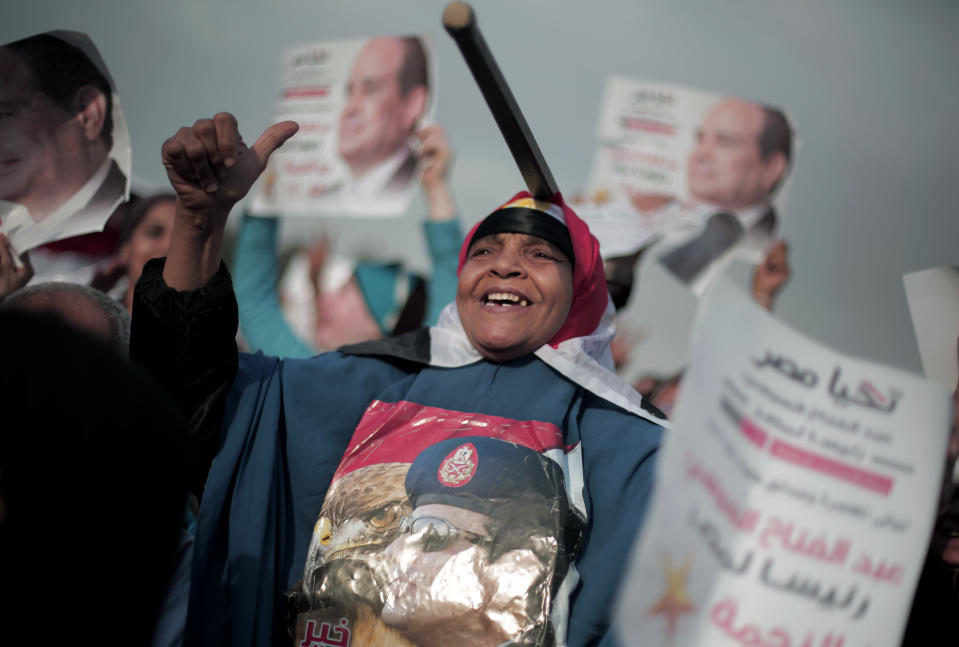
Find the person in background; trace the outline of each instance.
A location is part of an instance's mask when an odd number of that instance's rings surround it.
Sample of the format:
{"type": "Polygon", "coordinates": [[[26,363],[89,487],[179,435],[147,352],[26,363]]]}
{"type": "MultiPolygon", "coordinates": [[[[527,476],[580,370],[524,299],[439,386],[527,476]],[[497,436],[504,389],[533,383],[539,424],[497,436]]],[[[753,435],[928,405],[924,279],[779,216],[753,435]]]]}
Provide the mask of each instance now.
{"type": "MultiPolygon", "coordinates": [[[[28,285],[15,292],[0,304],[0,315],[8,313],[22,313],[49,317],[95,338],[124,357],[128,356],[131,319],[129,313],[119,301],[92,287],[74,283],[47,282],[28,285]]],[[[191,526],[195,524],[196,498],[183,494],[187,502],[183,517],[183,525],[177,541],[175,567],[162,603],[151,647],[176,647],[182,644],[185,623],[193,545],[193,535],[191,526]]],[[[106,397],[105,409],[110,410],[118,393],[106,390],[97,397],[90,396],[94,402],[103,403],[106,397]]],[[[90,386],[91,395],[96,387],[90,386]]]]}
{"type": "Polygon", "coordinates": [[[244,215],[234,253],[234,277],[242,332],[251,349],[282,357],[306,357],[347,344],[401,333],[435,323],[441,309],[455,297],[457,256],[462,235],[448,181],[453,156],[446,135],[441,127],[433,125],[418,131],[424,165],[422,184],[428,207],[428,220],[423,224],[432,267],[430,280],[412,276],[396,263],[363,262],[346,272],[332,266],[322,242],[310,249],[310,276],[315,297],[312,301],[315,315],[307,318],[307,338],[299,335],[284,317],[277,291],[277,264],[276,241],[279,222],[276,218],[263,218],[244,215]],[[335,271],[345,275],[340,281],[332,277],[335,271]]]}
{"type": "Polygon", "coordinates": [[[175,207],[175,196],[168,193],[161,193],[137,201],[126,217],[121,231],[116,263],[126,281],[119,286],[122,291],[122,301],[127,310],[131,312],[134,287],[146,262],[150,259],[165,256],[169,247],[173,224],[175,207]]]}
{"type": "Polygon", "coordinates": [[[3,310],[16,310],[52,314],[65,322],[99,338],[112,346],[122,355],[127,355],[130,335],[130,316],[120,303],[111,297],[91,287],[73,283],[57,282],[29,284],[8,296],[0,306],[3,310]]]}
{"type": "Polygon", "coordinates": [[[9,645],[48,641],[52,635],[91,640],[98,645],[149,645],[178,557],[178,542],[188,482],[189,460],[185,418],[170,394],[143,370],[121,357],[110,343],[48,314],[0,307],[0,338],[5,339],[0,385],[4,406],[0,451],[0,603],[0,644],[9,645]]]}

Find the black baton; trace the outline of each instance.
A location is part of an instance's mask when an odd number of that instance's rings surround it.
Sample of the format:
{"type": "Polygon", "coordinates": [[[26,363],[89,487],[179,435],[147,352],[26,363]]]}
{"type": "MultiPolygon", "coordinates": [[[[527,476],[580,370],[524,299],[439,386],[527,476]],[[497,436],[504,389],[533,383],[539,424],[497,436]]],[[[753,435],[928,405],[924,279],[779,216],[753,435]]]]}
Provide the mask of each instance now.
{"type": "Polygon", "coordinates": [[[443,24],[458,46],[479,87],[533,197],[539,199],[548,199],[558,191],[558,187],[529,128],[527,123],[481,34],[472,8],[466,2],[453,2],[447,5],[443,13],[443,24]]]}

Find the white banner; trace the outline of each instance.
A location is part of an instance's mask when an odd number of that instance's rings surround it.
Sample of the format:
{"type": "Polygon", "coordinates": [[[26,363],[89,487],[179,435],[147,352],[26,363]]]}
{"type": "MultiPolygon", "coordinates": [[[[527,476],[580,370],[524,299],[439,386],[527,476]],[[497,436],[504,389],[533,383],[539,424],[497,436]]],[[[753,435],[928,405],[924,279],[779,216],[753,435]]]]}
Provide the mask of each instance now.
{"type": "Polygon", "coordinates": [[[690,366],[683,379],[673,427],[660,452],[655,491],[619,603],[617,629],[624,644],[653,644],[674,646],[877,647],[899,645],[929,540],[940,487],[951,414],[950,396],[940,384],[834,352],[786,328],[729,283],[720,280],[703,297],[694,330],[690,366]]]}

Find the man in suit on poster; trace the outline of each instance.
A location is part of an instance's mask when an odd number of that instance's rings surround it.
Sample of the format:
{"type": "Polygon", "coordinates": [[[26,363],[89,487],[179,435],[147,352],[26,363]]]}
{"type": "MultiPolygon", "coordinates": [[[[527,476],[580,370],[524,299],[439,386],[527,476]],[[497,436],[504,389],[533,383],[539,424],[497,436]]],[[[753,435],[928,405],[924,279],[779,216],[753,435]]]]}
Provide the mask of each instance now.
{"type": "Polygon", "coordinates": [[[415,190],[416,155],[410,145],[420,119],[427,107],[429,98],[427,59],[423,44],[417,37],[404,38],[377,38],[366,44],[355,59],[346,90],[346,101],[339,120],[338,152],[349,168],[350,178],[342,192],[347,208],[354,208],[360,203],[394,199],[415,190]]]}
{"type": "Polygon", "coordinates": [[[22,252],[47,242],[98,230],[126,193],[128,179],[109,155],[113,145],[112,88],[104,74],[82,49],[53,34],[46,33],[23,39],[0,47],[0,231],[6,234],[17,251],[22,252]]]}
{"type": "Polygon", "coordinates": [[[791,128],[782,111],[740,99],[728,98],[718,102],[708,110],[696,135],[696,144],[687,161],[687,182],[692,205],[676,205],[698,228],[694,234],[666,241],[665,245],[671,248],[659,258],[667,269],[699,294],[725,259],[736,251],[760,261],[772,242],[778,227],[778,218],[771,198],[789,170],[792,144],[791,128]]]}

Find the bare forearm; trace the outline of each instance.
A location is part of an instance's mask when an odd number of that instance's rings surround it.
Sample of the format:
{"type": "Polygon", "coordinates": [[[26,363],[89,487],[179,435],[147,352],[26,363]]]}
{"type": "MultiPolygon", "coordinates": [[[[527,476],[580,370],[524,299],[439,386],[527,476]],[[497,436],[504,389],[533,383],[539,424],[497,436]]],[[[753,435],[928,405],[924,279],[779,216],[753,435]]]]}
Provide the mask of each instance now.
{"type": "Polygon", "coordinates": [[[421,153],[424,165],[422,181],[422,185],[427,202],[430,220],[434,222],[452,221],[456,215],[456,207],[448,182],[448,178],[452,163],[453,154],[445,133],[439,125],[432,125],[421,129],[417,134],[422,145],[421,153]]]}
{"type": "Polygon", "coordinates": [[[165,267],[162,276],[168,286],[178,291],[196,290],[207,284],[219,267],[226,219],[234,205],[244,197],[265,167],[270,154],[297,131],[296,122],[282,122],[269,127],[249,149],[240,136],[235,118],[230,113],[219,113],[212,119],[200,119],[191,127],[181,127],[174,136],[165,141],[161,151],[164,167],[177,196],[175,221],[165,267]]]}
{"type": "Polygon", "coordinates": [[[171,237],[171,243],[162,277],[168,286],[178,291],[195,290],[207,284],[219,267],[221,257],[224,225],[220,224],[206,228],[202,228],[189,224],[178,208],[178,214],[171,237]]]}
{"type": "Polygon", "coordinates": [[[436,222],[447,221],[453,220],[456,215],[456,208],[454,199],[451,191],[448,185],[443,181],[434,186],[424,188],[428,207],[428,214],[429,220],[436,222]]]}

